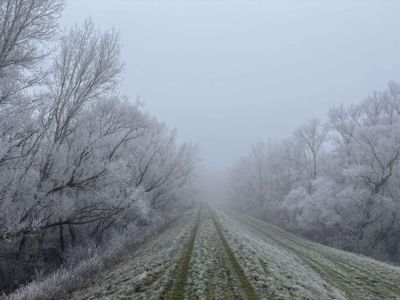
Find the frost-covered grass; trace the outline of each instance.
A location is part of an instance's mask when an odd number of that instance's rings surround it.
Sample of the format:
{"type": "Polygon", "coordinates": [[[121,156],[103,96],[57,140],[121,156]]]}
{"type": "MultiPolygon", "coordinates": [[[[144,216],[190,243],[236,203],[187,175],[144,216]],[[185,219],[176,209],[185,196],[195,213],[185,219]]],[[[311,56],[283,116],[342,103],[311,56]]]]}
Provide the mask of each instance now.
{"type": "Polygon", "coordinates": [[[188,274],[189,270],[189,266],[191,259],[194,246],[197,235],[198,229],[200,222],[200,218],[201,210],[200,208],[198,215],[195,226],[191,231],[190,235],[175,268],[173,275],[174,278],[170,285],[167,288],[162,296],[168,299],[181,299],[182,295],[185,293],[188,274]]]}
{"type": "Polygon", "coordinates": [[[194,210],[179,219],[169,228],[144,245],[140,250],[135,252],[131,257],[113,268],[95,276],[87,286],[69,295],[67,299],[155,299],[159,299],[165,294],[165,290],[172,284],[175,267],[177,264],[192,228],[195,217],[194,210]]]}
{"type": "Polygon", "coordinates": [[[216,242],[216,230],[209,215],[203,210],[201,216],[200,223],[190,265],[187,284],[186,297],[188,298],[203,299],[207,298],[207,294],[213,292],[215,284],[218,284],[217,280],[220,279],[218,266],[218,256],[219,246],[216,242]]]}
{"type": "Polygon", "coordinates": [[[185,299],[254,299],[251,294],[252,288],[244,276],[242,271],[228,245],[223,244],[226,242],[221,234],[218,230],[217,224],[214,220],[208,209],[204,209],[201,220],[192,257],[189,273],[185,299]]]}
{"type": "Polygon", "coordinates": [[[166,273],[165,262],[160,263],[164,252],[171,260],[174,255],[168,255],[168,245],[178,245],[185,234],[185,232],[191,226],[193,210],[189,210],[178,219],[168,224],[159,224],[144,228],[137,232],[132,232],[133,237],[128,240],[118,241],[111,247],[94,251],[86,250],[86,259],[62,268],[51,274],[33,281],[12,294],[2,298],[11,300],[52,299],[70,298],[87,299],[97,299],[109,294],[113,294],[113,285],[116,285],[116,295],[124,294],[124,285],[134,281],[135,293],[139,294],[154,282],[160,282],[166,273]],[[132,278],[124,277],[126,269],[134,273],[132,278]],[[71,295],[66,295],[74,290],[78,290],[71,295]],[[156,256],[161,254],[149,263],[152,257],[156,256]],[[170,244],[162,244],[165,239],[170,244]],[[116,281],[111,281],[114,274],[116,281]],[[118,289],[120,283],[123,290],[118,289]]]}
{"type": "Polygon", "coordinates": [[[257,297],[254,288],[246,276],[241,266],[238,261],[234,252],[226,239],[218,222],[214,216],[213,217],[214,223],[218,232],[219,237],[224,247],[225,252],[231,266],[234,271],[239,282],[242,293],[245,298],[249,300],[257,299],[257,297]]]}
{"type": "Polygon", "coordinates": [[[255,286],[260,298],[265,299],[400,299],[400,268],[381,263],[366,257],[334,249],[300,239],[278,228],[253,218],[237,214],[219,214],[219,218],[229,242],[239,259],[248,277],[255,286]]]}
{"type": "Polygon", "coordinates": [[[130,253],[157,232],[163,229],[166,224],[163,222],[159,223],[155,223],[147,227],[133,228],[131,233],[127,234],[116,235],[110,243],[101,247],[97,247],[89,243],[84,246],[82,245],[78,247],[71,248],[66,256],[66,262],[57,270],[49,274],[45,275],[39,273],[33,281],[26,285],[21,287],[11,294],[7,295],[3,295],[0,299],[18,300],[45,299],[58,299],[70,291],[79,288],[85,280],[106,269],[118,263],[130,253]]]}
{"type": "MultiPolygon", "coordinates": [[[[76,300],[91,299],[238,299],[292,299],[345,300],[400,299],[400,268],[388,265],[363,256],[337,250],[301,239],[278,228],[256,219],[244,215],[228,212],[211,213],[209,209],[202,208],[199,215],[198,210],[191,210],[174,222],[166,229],[149,240],[118,264],[91,277],[83,287],[69,294],[63,298],[76,300]]],[[[51,292],[64,277],[68,280],[71,276],[60,271],[41,285],[32,285],[28,291],[36,295],[46,295],[46,297],[35,297],[41,299],[50,298],[58,293],[51,292]],[[43,284],[48,284],[48,294],[43,293],[43,284]]],[[[97,261],[95,257],[91,263],[93,267],[97,261]]]]}
{"type": "Polygon", "coordinates": [[[220,220],[226,236],[232,248],[235,252],[244,269],[246,274],[255,287],[258,294],[261,299],[345,299],[337,293],[325,282],[310,269],[305,266],[299,260],[284,249],[264,242],[255,237],[252,233],[235,222],[225,216],[220,216],[220,220]]]}
{"type": "Polygon", "coordinates": [[[215,265],[215,260],[217,248],[213,238],[214,236],[214,229],[211,222],[210,223],[204,211],[202,211],[199,227],[190,264],[187,285],[186,297],[198,298],[201,299],[206,297],[208,288],[211,283],[211,270],[215,265]]]}

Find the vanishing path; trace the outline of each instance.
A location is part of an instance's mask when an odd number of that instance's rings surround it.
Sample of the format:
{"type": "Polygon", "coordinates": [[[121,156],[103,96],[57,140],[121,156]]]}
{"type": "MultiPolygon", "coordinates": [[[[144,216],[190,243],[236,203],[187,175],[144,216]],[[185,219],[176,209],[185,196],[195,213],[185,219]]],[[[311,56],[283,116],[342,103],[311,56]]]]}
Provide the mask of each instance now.
{"type": "Polygon", "coordinates": [[[389,265],[363,256],[341,251],[304,240],[262,221],[239,213],[229,212],[213,211],[203,206],[188,211],[166,229],[128,257],[125,262],[90,279],[84,287],[68,295],[68,299],[207,299],[242,299],[246,300],[263,299],[282,299],[324,300],[337,299],[346,300],[400,299],[400,268],[389,265]]]}

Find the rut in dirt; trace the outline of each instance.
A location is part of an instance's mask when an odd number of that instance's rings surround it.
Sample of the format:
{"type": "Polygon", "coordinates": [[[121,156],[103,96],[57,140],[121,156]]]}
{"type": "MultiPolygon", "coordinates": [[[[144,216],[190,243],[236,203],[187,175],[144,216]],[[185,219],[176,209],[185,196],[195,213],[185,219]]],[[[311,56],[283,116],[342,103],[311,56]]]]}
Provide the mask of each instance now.
{"type": "Polygon", "coordinates": [[[235,255],[224,235],[220,226],[218,222],[213,214],[211,214],[215,226],[219,237],[222,243],[227,257],[233,270],[234,270],[236,277],[239,281],[241,290],[245,299],[254,300],[258,299],[255,292],[254,288],[246,276],[235,255]]]}
{"type": "Polygon", "coordinates": [[[185,248],[184,252],[181,257],[180,262],[177,266],[175,270],[175,275],[174,280],[171,286],[167,291],[163,299],[170,300],[175,300],[182,299],[184,294],[187,280],[190,262],[192,255],[197,234],[200,223],[200,216],[202,208],[200,208],[197,217],[196,223],[191,233],[186,247],[185,248]]]}
{"type": "Polygon", "coordinates": [[[193,276],[194,267],[196,263],[196,251],[206,251],[210,253],[210,261],[215,262],[207,269],[206,290],[205,299],[233,299],[254,300],[258,299],[254,288],[245,274],[227,240],[224,235],[222,228],[214,214],[208,209],[200,209],[197,218],[196,223],[190,234],[189,238],[175,269],[172,282],[165,292],[163,299],[191,299],[198,296],[193,289],[193,285],[188,281],[189,277],[193,276]],[[209,241],[205,243],[204,236],[206,228],[210,230],[208,232],[210,239],[205,239],[209,241]]]}

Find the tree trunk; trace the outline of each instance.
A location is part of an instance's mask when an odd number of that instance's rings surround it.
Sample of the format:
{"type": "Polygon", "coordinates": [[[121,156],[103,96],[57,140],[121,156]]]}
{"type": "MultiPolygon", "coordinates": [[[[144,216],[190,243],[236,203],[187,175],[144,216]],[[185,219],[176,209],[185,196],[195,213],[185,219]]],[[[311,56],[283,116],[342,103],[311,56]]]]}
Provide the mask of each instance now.
{"type": "MultiPolygon", "coordinates": [[[[64,235],[64,231],[63,224],[60,224],[59,227],[59,236],[60,248],[60,252],[63,253],[65,249],[64,235]]],[[[61,223],[61,218],[60,221],[61,223]]]]}
{"type": "Polygon", "coordinates": [[[71,241],[74,246],[76,239],[76,235],[74,230],[72,226],[71,225],[70,223],[68,226],[70,235],[71,237],[71,241]]]}
{"type": "Polygon", "coordinates": [[[19,245],[18,251],[16,255],[16,259],[18,260],[20,256],[27,239],[25,234],[23,234],[22,238],[19,245]]]}

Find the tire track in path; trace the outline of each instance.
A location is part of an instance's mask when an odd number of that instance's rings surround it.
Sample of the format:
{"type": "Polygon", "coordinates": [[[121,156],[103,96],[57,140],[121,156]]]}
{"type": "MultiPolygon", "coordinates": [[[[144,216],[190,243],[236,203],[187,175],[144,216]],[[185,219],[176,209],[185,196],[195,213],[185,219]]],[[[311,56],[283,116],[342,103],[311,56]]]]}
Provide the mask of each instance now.
{"type": "Polygon", "coordinates": [[[254,289],[254,288],[246,276],[242,268],[237,260],[235,255],[224,235],[220,225],[216,219],[215,215],[213,213],[209,212],[212,217],[215,226],[219,237],[222,243],[225,253],[238,280],[240,284],[241,291],[243,292],[243,296],[248,300],[257,300],[258,298],[254,289]]]}
{"type": "Polygon", "coordinates": [[[202,209],[200,206],[197,218],[196,223],[193,229],[190,234],[189,239],[186,246],[184,251],[178,262],[178,264],[174,272],[174,277],[173,281],[171,285],[167,290],[165,294],[161,299],[170,300],[176,300],[184,298],[185,291],[189,268],[191,258],[196,238],[200,222],[200,216],[202,209]]]}

